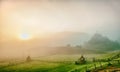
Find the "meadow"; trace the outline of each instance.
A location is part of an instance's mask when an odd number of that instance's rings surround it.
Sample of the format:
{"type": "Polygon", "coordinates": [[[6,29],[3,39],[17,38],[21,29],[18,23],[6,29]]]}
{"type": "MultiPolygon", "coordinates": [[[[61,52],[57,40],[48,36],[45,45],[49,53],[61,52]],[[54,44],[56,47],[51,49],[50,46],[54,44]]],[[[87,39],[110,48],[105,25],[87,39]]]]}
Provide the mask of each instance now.
{"type": "MultiPolygon", "coordinates": [[[[100,62],[98,61],[94,62],[92,61],[93,57],[103,59],[101,58],[106,59],[106,56],[109,57],[109,58],[114,56],[115,54],[116,56],[116,52],[114,55],[110,53],[111,54],[94,54],[84,55],[86,59],[87,63],[86,64],[76,65],[75,63],[76,59],[77,61],[79,57],[80,58],[81,55],[54,55],[50,56],[36,57],[31,57],[32,60],[29,62],[28,62],[24,59],[11,59],[1,60],[0,63],[0,72],[90,72],[88,71],[93,72],[97,72],[93,70],[104,69],[108,66],[108,62],[106,61],[100,61],[100,62]]],[[[112,60],[111,62],[110,60],[111,64],[113,64],[119,67],[119,64],[118,66],[117,62],[112,60]]],[[[120,59],[120,58],[116,58],[119,59],[120,59]]]]}

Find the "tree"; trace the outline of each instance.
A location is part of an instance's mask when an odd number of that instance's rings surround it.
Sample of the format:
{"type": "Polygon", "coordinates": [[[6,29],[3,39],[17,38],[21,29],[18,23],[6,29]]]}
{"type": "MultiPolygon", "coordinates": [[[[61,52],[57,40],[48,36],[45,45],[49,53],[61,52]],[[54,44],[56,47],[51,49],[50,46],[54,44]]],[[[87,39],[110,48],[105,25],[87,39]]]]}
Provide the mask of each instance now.
{"type": "Polygon", "coordinates": [[[83,55],[77,60],[79,61],[75,61],[75,64],[85,64],[86,62],[86,61],[83,55]]]}
{"type": "Polygon", "coordinates": [[[29,55],[26,59],[27,62],[30,62],[31,61],[31,57],[29,55]]]}

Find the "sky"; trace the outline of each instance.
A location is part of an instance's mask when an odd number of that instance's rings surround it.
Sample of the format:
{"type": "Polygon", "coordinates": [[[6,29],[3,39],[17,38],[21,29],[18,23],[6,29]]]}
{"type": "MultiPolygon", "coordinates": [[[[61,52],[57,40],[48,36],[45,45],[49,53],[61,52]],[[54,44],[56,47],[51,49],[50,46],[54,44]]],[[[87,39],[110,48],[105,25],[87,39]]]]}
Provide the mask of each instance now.
{"type": "MultiPolygon", "coordinates": [[[[62,32],[74,32],[79,33],[77,32],[87,33],[91,35],[92,35],[97,32],[114,40],[120,40],[120,0],[1,0],[0,3],[0,56],[19,56],[31,54],[29,50],[30,49],[35,50],[35,48],[39,48],[41,50],[36,49],[35,53],[34,51],[33,52],[33,54],[39,53],[44,54],[44,52],[50,53],[46,51],[52,50],[51,49],[40,47],[40,45],[47,46],[47,42],[48,40],[48,45],[52,43],[51,41],[49,41],[49,38],[44,39],[44,37],[48,37],[55,33],[62,32]],[[39,37],[40,39],[35,39],[39,37]]],[[[57,36],[53,36],[51,39],[56,37],[57,39],[57,36]]],[[[52,44],[56,44],[57,43],[56,41],[52,44]]]]}
{"type": "Polygon", "coordinates": [[[0,30],[1,36],[5,39],[11,38],[15,38],[20,39],[20,38],[24,39],[26,36],[30,38],[34,38],[38,36],[41,37],[47,36],[47,34],[57,32],[69,31],[76,32],[83,32],[91,34],[93,34],[97,32],[105,35],[111,38],[112,39],[118,39],[120,35],[120,0],[50,0],[29,0],[31,1],[25,0],[3,0],[1,1],[0,10],[0,30]]]}

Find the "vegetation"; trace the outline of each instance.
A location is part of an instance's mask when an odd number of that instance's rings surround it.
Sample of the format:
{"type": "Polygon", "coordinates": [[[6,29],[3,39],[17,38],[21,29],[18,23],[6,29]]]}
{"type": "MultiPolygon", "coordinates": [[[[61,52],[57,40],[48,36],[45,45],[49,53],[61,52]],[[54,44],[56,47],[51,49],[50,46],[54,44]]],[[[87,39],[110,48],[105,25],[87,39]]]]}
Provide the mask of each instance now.
{"type": "Polygon", "coordinates": [[[88,42],[84,44],[84,48],[87,48],[95,50],[103,51],[107,51],[120,50],[120,46],[119,42],[110,40],[109,38],[105,37],[100,34],[98,34],[96,33],[88,42]]]}
{"type": "Polygon", "coordinates": [[[119,63],[120,57],[115,57],[117,55],[120,54],[119,52],[115,52],[117,53],[107,54],[103,56],[97,57],[99,56],[95,57],[95,59],[99,59],[99,61],[94,61],[93,63],[92,58],[94,57],[88,57],[86,54],[86,63],[84,64],[77,65],[76,66],[75,61],[80,58],[81,55],[59,55],[59,56],[57,55],[45,57],[33,58],[30,59],[32,60],[28,62],[23,60],[11,60],[1,61],[0,64],[0,72],[94,72],[98,70],[98,71],[99,72],[99,70],[103,70],[110,66],[120,67],[118,63],[119,63]],[[109,61],[101,61],[104,59],[109,59],[108,58],[109,57],[109,58],[113,58],[113,57],[115,58],[109,61]],[[106,58],[107,55],[108,57],[107,58],[106,58]]]}

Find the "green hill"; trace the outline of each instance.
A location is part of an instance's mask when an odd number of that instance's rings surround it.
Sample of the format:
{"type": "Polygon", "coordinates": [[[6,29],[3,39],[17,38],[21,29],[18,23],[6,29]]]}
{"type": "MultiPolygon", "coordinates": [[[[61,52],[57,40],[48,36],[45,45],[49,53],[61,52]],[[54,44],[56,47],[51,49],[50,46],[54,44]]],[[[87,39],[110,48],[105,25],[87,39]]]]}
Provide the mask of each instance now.
{"type": "Polygon", "coordinates": [[[118,42],[110,40],[110,39],[101,35],[96,33],[88,42],[84,44],[84,47],[89,49],[98,50],[105,51],[109,51],[120,50],[120,44],[118,42]]]}

